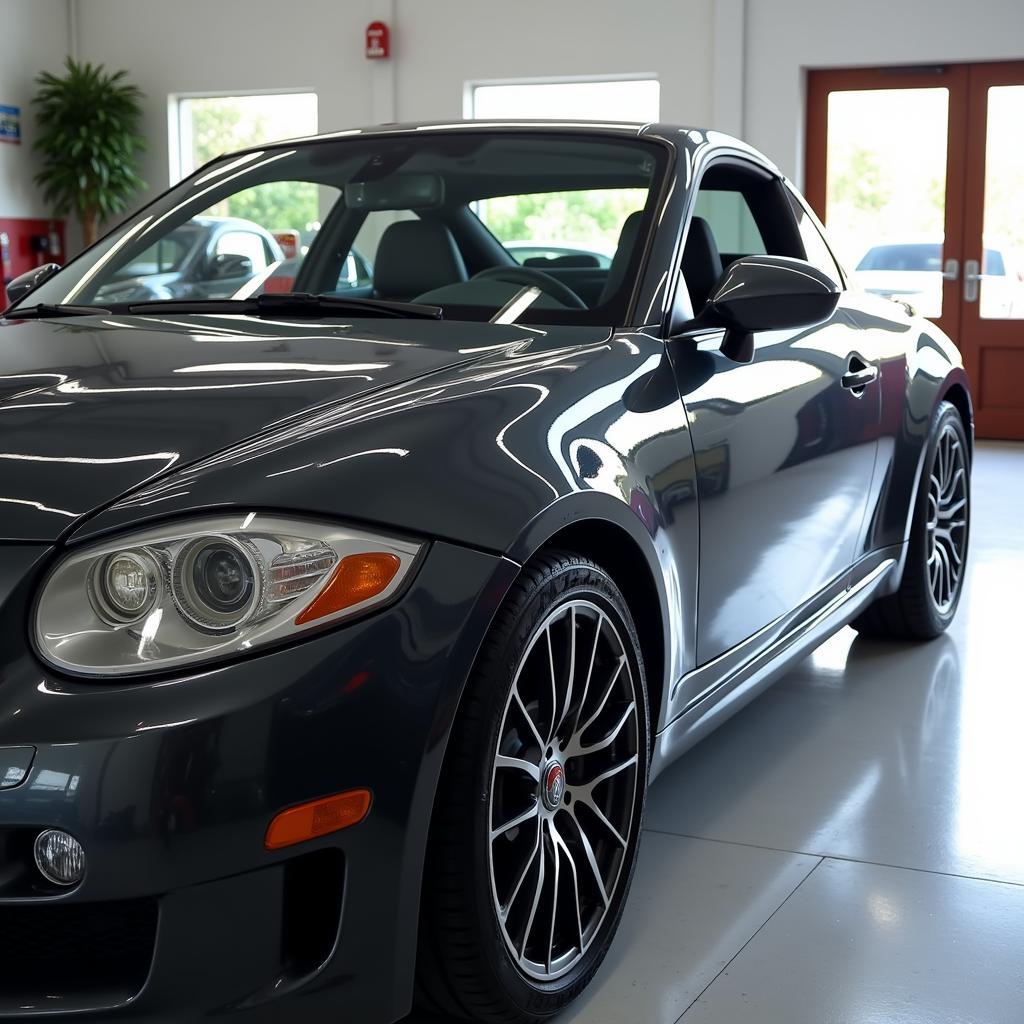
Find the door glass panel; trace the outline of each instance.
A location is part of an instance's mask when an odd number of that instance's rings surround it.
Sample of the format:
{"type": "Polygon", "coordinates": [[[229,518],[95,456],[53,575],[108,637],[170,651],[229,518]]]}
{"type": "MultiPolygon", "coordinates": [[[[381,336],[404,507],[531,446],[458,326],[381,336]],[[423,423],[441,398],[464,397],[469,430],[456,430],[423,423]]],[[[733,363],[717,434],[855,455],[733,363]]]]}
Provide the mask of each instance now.
{"type": "Polygon", "coordinates": [[[707,221],[725,264],[736,258],[746,255],[762,255],[767,251],[753,214],[743,194],[736,191],[701,189],[698,193],[693,214],[707,221]]]}
{"type": "MultiPolygon", "coordinates": [[[[1024,147],[1021,142],[1021,127],[1024,123],[1024,85],[991,87],[988,92],[987,135],[985,159],[984,236],[980,291],[980,316],[990,319],[1024,319],[1024,147]]],[[[974,247],[969,241],[967,257],[977,259],[974,247]]]]}
{"type": "Polygon", "coordinates": [[[922,316],[937,317],[942,313],[942,278],[947,148],[948,88],[907,88],[886,90],[838,91],[828,94],[828,110],[826,223],[830,240],[855,285],[882,296],[893,296],[912,305],[922,316]]]}

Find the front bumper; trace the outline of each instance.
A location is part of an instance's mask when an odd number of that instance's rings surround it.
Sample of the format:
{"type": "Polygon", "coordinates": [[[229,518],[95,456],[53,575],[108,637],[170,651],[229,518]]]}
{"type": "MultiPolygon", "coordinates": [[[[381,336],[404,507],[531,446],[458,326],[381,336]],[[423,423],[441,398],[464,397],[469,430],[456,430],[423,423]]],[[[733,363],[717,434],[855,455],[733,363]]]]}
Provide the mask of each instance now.
{"type": "Polygon", "coordinates": [[[283,649],[186,675],[130,682],[75,682],[44,667],[26,644],[29,596],[43,559],[5,590],[0,572],[0,747],[33,745],[37,750],[26,779],[14,788],[0,789],[0,934],[0,1019],[69,1014],[86,1019],[185,1022],[202,1018],[388,1023],[407,1013],[411,998],[423,856],[436,783],[451,722],[480,641],[517,568],[508,560],[435,542],[405,597],[384,612],[283,649]],[[361,786],[374,792],[368,819],[348,830],[271,854],[262,845],[268,822],[282,808],[361,786]],[[80,886],[64,894],[45,887],[31,865],[31,837],[52,826],[77,836],[87,852],[88,870],[80,886]]]}

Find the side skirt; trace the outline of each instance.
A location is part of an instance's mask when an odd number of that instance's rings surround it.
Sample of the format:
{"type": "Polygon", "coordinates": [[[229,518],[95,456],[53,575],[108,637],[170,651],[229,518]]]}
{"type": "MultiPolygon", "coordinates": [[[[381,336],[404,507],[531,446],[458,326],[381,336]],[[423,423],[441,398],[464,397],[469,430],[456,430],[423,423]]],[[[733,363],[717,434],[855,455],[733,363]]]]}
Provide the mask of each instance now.
{"type": "Polygon", "coordinates": [[[652,780],[671,763],[725,720],[754,699],[798,661],[855,618],[879,593],[884,593],[898,565],[898,550],[873,567],[861,578],[797,627],[783,635],[773,644],[725,675],[655,736],[651,772],[652,780]]]}

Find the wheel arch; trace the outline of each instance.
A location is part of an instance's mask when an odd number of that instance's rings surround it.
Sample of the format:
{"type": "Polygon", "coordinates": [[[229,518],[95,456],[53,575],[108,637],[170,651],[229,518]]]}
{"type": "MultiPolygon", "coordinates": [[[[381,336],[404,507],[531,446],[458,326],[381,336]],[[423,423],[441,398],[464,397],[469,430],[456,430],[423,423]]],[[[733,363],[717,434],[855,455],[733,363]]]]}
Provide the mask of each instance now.
{"type": "Polygon", "coordinates": [[[525,527],[505,556],[522,565],[542,551],[561,547],[589,558],[608,571],[628,602],[644,652],[652,733],[663,727],[669,689],[676,679],[692,667],[696,625],[698,553],[696,530],[666,529],[651,505],[634,491],[630,500],[593,490],[567,495],[548,506],[525,527]]]}
{"type": "Polygon", "coordinates": [[[974,427],[973,404],[971,399],[966,376],[962,372],[956,375],[950,374],[940,392],[939,401],[945,400],[954,405],[961,417],[968,440],[969,453],[973,458],[974,438],[974,427]]]}
{"type": "Polygon", "coordinates": [[[534,554],[550,550],[568,551],[592,560],[609,574],[623,595],[634,621],[644,658],[648,687],[649,712],[653,730],[657,729],[665,698],[666,632],[658,588],[642,548],[626,530],[614,523],[601,519],[584,519],[563,527],[549,537],[534,554]]]}
{"type": "Polygon", "coordinates": [[[925,464],[931,425],[936,409],[944,400],[951,403],[962,419],[969,446],[968,459],[973,461],[973,409],[968,378],[962,366],[956,365],[940,378],[919,374],[913,375],[907,392],[902,431],[898,436],[890,473],[878,511],[881,538],[876,537],[875,548],[890,544],[902,543],[903,549],[888,589],[894,591],[899,587],[904,569],[911,526],[925,464]]]}

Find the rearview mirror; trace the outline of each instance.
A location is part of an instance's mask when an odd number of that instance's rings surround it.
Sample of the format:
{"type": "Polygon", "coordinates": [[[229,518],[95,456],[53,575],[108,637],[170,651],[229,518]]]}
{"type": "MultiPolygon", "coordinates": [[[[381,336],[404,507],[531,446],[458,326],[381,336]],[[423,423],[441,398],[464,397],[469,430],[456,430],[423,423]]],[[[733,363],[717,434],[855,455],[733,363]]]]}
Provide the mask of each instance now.
{"type": "Polygon", "coordinates": [[[443,205],[445,198],[445,181],[438,173],[397,173],[377,180],[348,182],[344,188],[345,206],[350,209],[370,211],[389,210],[408,210],[431,209],[443,205]]]}
{"type": "Polygon", "coordinates": [[[61,268],[57,263],[48,263],[20,275],[9,282],[6,288],[8,303],[13,305],[23,299],[26,295],[51,277],[61,268]]]}
{"type": "Polygon", "coordinates": [[[760,255],[742,257],[728,266],[712,292],[705,307],[691,326],[724,327],[727,332],[720,351],[737,362],[751,362],[754,353],[753,332],[781,330],[813,326],[832,317],[838,302],[841,288],[831,277],[805,261],[787,257],[760,255]]]}

